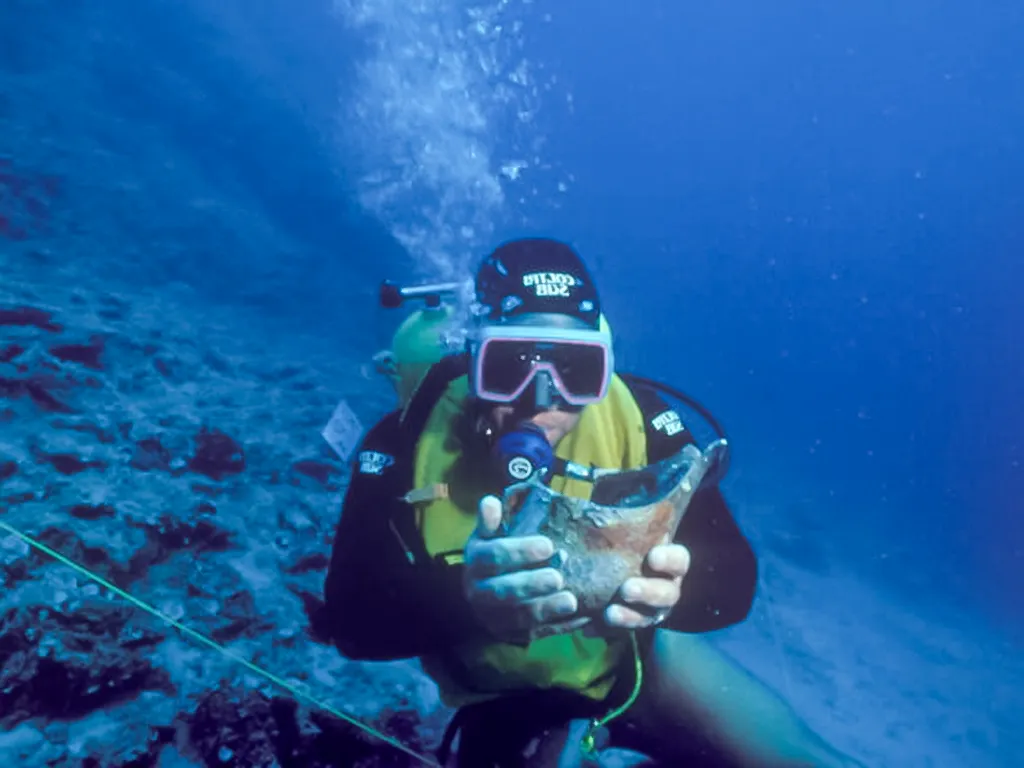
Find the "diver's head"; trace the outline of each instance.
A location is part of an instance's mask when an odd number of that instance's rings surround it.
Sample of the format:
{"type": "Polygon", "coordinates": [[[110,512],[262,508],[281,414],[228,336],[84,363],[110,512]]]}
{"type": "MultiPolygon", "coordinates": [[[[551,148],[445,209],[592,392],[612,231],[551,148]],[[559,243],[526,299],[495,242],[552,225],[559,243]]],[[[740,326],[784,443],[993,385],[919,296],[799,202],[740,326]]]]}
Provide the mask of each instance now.
{"type": "Polygon", "coordinates": [[[610,385],[614,364],[611,332],[602,315],[597,290],[586,266],[571,247],[554,239],[519,239],[501,245],[484,260],[475,277],[476,308],[468,342],[471,360],[469,377],[473,396],[492,407],[495,425],[500,431],[509,424],[529,420],[546,429],[562,432],[572,428],[583,408],[604,398],[610,385]]]}

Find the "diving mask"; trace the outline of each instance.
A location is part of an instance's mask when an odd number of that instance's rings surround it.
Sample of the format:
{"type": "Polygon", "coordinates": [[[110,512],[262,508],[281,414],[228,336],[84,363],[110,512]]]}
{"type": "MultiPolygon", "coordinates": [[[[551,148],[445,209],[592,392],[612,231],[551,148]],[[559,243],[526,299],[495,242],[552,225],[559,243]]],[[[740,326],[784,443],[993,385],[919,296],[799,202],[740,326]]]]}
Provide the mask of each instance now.
{"type": "Polygon", "coordinates": [[[579,328],[540,327],[516,324],[512,325],[489,325],[478,328],[471,345],[472,362],[470,378],[474,396],[489,402],[504,404],[516,402],[532,384],[538,396],[548,402],[560,399],[570,407],[581,407],[600,401],[607,393],[613,373],[613,354],[610,334],[604,331],[579,328]]]}

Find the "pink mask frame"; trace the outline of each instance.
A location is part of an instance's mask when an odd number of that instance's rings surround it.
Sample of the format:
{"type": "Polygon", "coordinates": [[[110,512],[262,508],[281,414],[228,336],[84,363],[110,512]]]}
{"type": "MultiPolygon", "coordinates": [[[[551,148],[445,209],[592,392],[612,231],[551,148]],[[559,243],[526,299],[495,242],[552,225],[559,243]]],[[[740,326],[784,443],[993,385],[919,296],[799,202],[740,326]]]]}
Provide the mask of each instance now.
{"type": "Polygon", "coordinates": [[[610,387],[613,369],[613,353],[610,335],[599,331],[568,329],[554,329],[490,326],[479,330],[472,357],[472,382],[474,394],[482,400],[503,404],[511,403],[518,399],[541,371],[548,373],[554,385],[567,404],[580,407],[596,403],[606,396],[610,387]],[[568,390],[554,365],[548,361],[533,362],[529,372],[512,393],[490,391],[482,387],[484,363],[487,357],[487,349],[491,342],[507,342],[536,342],[598,347],[602,352],[603,368],[601,386],[596,395],[577,395],[568,390]]]}

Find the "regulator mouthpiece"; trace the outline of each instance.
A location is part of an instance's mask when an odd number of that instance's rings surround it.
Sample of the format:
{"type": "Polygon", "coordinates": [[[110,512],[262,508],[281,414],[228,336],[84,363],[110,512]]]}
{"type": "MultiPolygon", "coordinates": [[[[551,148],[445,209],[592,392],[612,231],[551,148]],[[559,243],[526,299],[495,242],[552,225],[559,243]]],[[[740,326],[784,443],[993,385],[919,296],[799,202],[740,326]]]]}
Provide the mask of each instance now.
{"type": "Polygon", "coordinates": [[[492,453],[505,487],[536,477],[543,479],[554,463],[554,451],[540,427],[527,421],[515,429],[500,436],[494,446],[492,453]]]}

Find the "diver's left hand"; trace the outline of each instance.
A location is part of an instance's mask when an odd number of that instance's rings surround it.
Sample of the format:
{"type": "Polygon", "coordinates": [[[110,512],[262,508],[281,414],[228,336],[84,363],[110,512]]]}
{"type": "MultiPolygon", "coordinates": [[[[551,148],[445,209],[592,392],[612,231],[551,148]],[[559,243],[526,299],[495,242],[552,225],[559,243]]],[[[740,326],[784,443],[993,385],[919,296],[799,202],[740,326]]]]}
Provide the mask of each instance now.
{"type": "Polygon", "coordinates": [[[665,544],[652,548],[645,561],[645,576],[630,578],[624,581],[615,599],[605,610],[605,620],[609,626],[628,629],[639,629],[655,625],[665,618],[679,600],[682,581],[690,566],[691,558],[688,548],[679,544],[665,544]]]}

